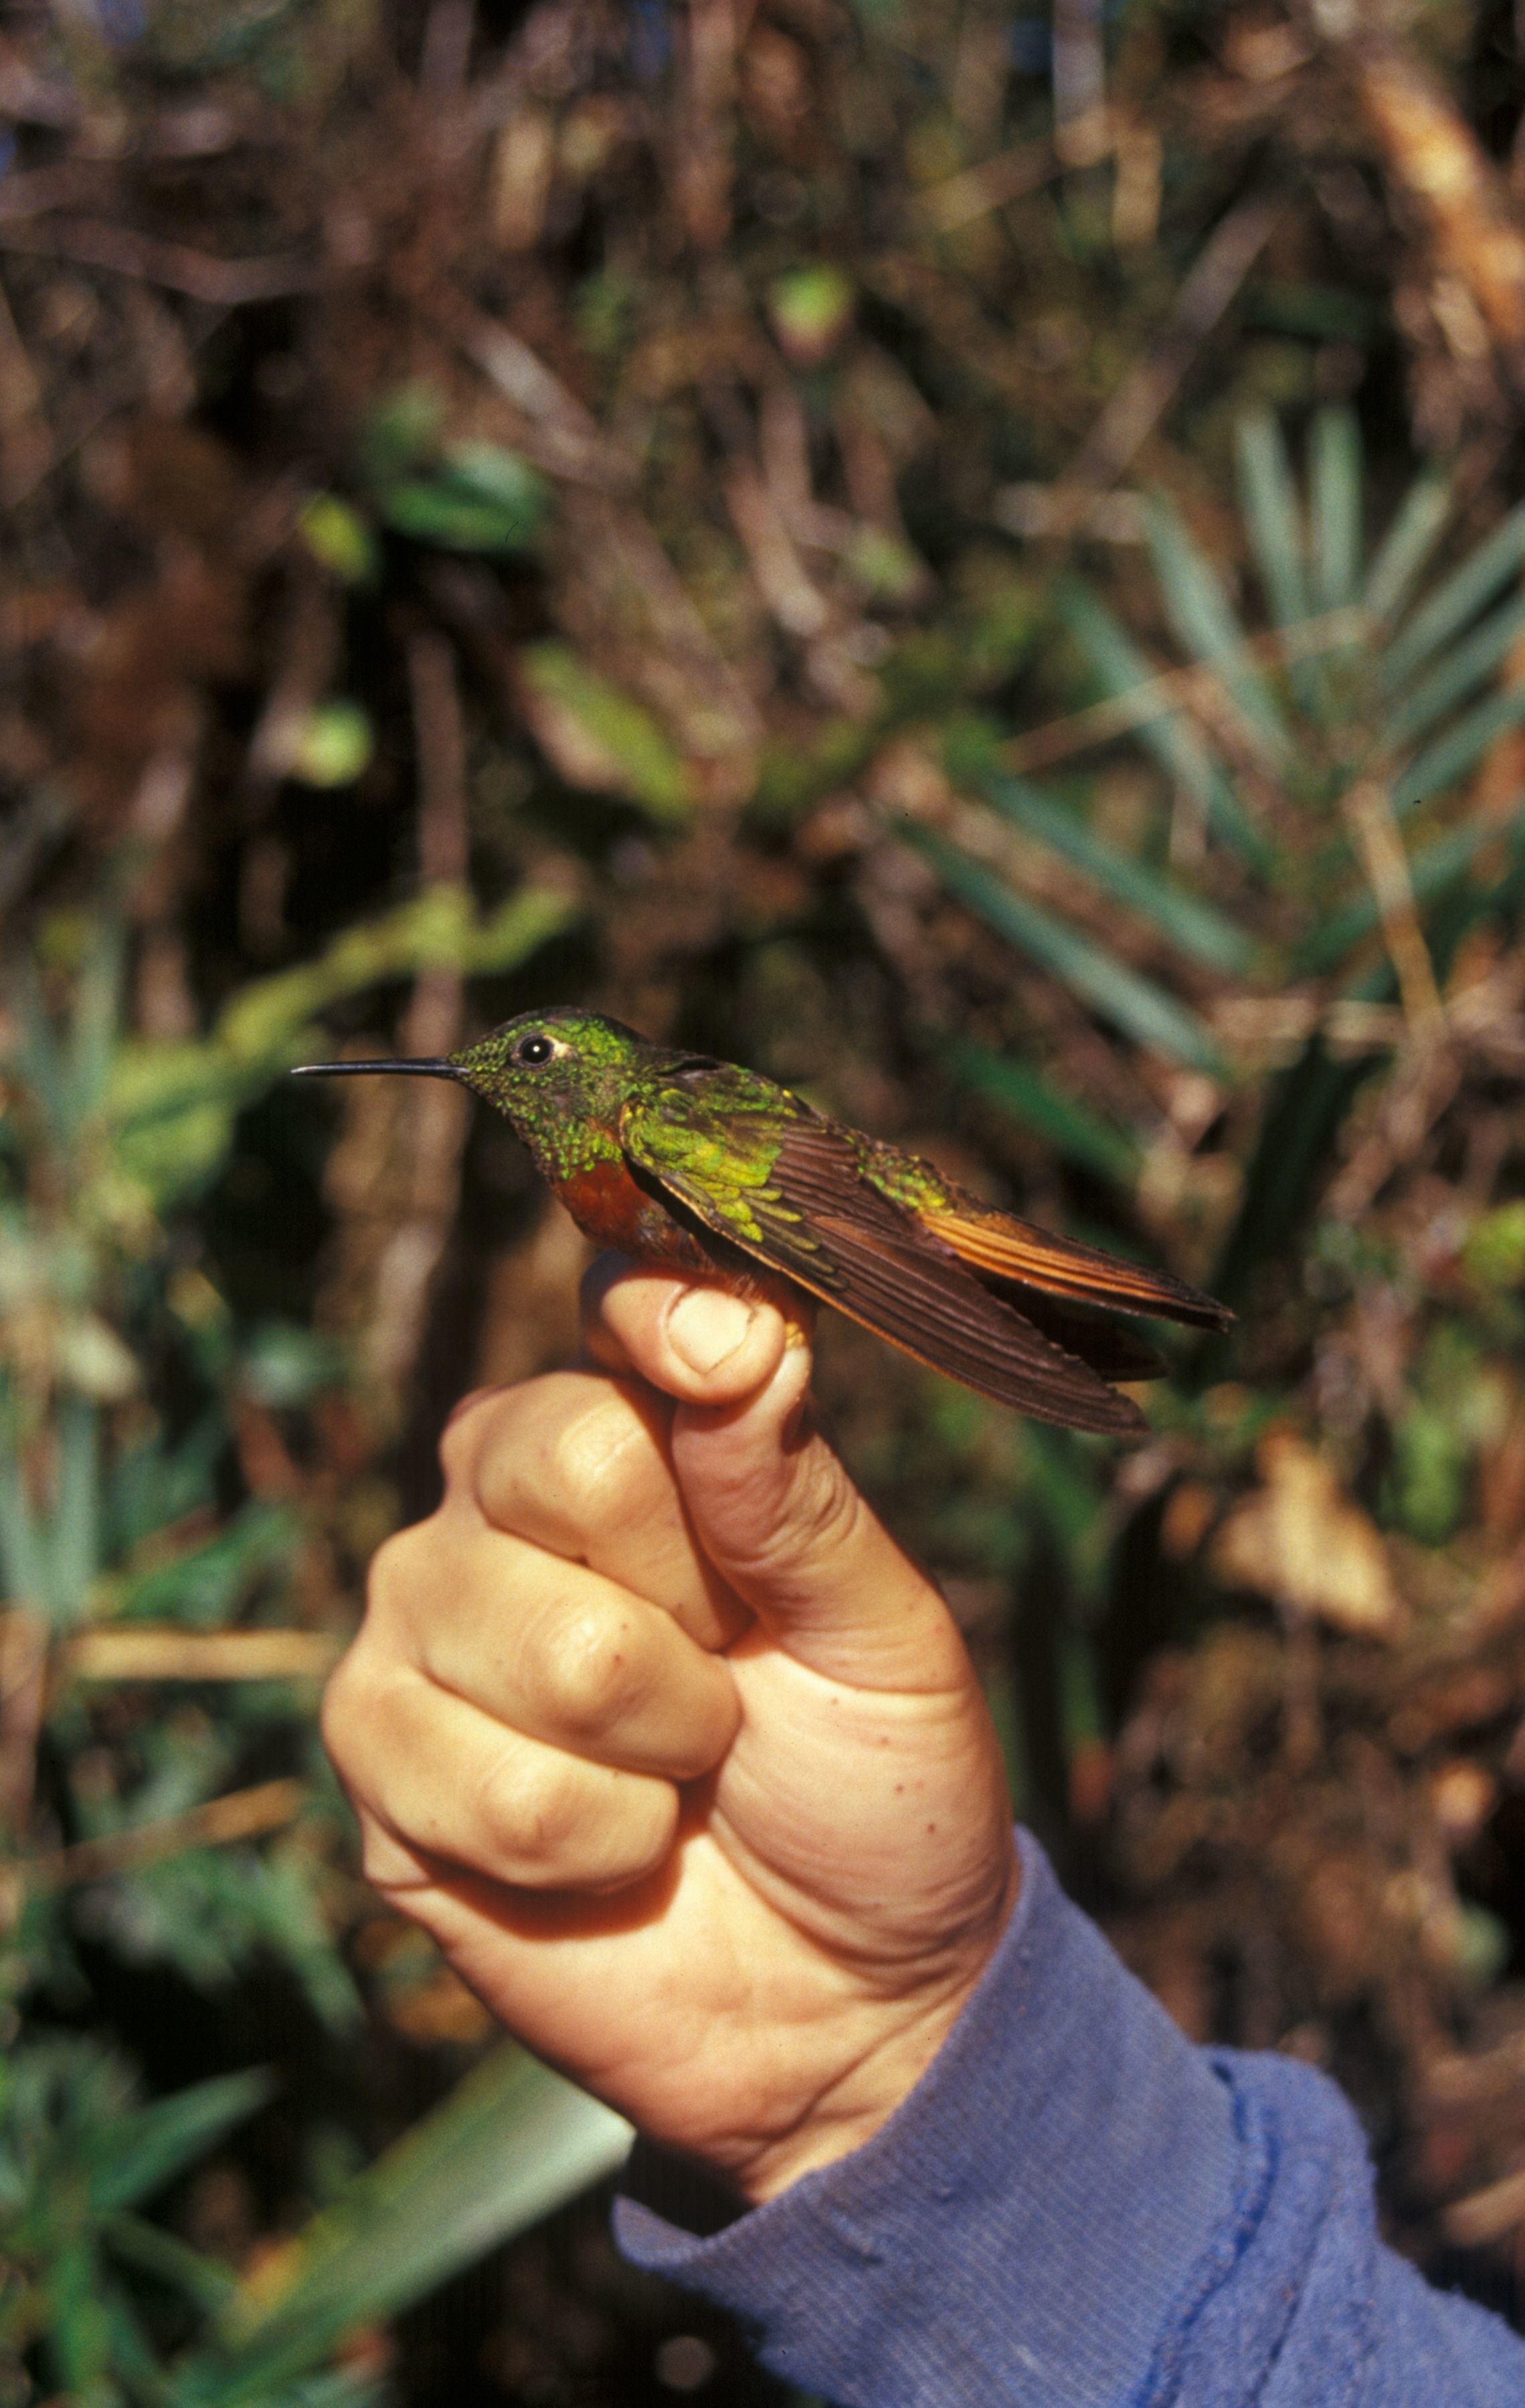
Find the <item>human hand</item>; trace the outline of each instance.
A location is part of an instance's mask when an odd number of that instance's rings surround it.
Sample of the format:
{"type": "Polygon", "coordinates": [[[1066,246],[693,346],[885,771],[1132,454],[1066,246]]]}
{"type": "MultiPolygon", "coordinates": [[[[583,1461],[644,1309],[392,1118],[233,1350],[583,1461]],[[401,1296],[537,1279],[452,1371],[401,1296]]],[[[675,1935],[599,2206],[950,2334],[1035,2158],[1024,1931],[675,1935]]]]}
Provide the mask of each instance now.
{"type": "Polygon", "coordinates": [[[556,1374],[466,1399],[442,1440],[447,1494],[434,1516],[388,1541],[374,1561],[366,1624],[327,1693],[324,1737],[361,1817],[368,1878],[433,1935],[455,1968],[511,2030],[663,2143],[710,2161],[755,2203],[869,2139],[927,2068],[984,1968],[1015,1897],[1017,1873],[999,1748],[963,1645],[939,1594],[885,1534],[808,1417],[809,1345],[775,1307],[627,1268],[589,1289],[587,1350],[604,1369],[556,1374]]]}

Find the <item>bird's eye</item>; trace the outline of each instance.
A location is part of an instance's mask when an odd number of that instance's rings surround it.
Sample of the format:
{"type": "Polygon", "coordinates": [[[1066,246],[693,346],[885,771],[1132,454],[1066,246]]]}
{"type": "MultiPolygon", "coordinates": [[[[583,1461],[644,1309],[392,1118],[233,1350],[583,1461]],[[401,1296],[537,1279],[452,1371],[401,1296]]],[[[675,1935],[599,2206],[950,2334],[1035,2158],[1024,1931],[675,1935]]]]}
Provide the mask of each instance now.
{"type": "Polygon", "coordinates": [[[551,1040],[543,1036],[528,1036],[516,1048],[515,1057],[518,1062],[527,1067],[538,1067],[552,1059],[554,1049],[551,1040]]]}

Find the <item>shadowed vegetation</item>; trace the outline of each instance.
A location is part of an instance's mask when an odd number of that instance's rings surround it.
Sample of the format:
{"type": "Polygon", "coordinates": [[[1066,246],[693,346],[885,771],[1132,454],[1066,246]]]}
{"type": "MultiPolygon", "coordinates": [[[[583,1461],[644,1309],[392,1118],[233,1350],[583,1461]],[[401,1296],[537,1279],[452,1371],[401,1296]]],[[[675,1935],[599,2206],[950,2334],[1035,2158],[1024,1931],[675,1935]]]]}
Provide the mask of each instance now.
{"type": "Polygon", "coordinates": [[[1389,2228],[1428,2271],[1517,2314],[1525,2240],[1525,530],[1515,466],[1525,392],[1525,72],[1503,7],[987,6],[322,0],[286,6],[114,5],[17,11],[0,41],[0,2401],[190,2408],[776,2399],[731,2331],[617,2264],[587,2187],[619,2160],[623,2129],[503,2044],[429,1946],[368,1896],[314,1729],[318,1684],[353,1627],[369,1551],[436,1495],[435,1438],[456,1394],[565,1359],[583,1253],[506,1130],[443,1083],[285,1084],[303,1054],[442,1054],[531,1004],[584,1001],[667,1039],[750,1063],[1000,1201],[1214,1289],[1240,1314],[1228,1340],[1176,1338],[1130,1450],[1022,1423],[828,1323],[820,1387],[847,1458],[955,1601],[1001,1723],[1017,1806],[1187,2030],[1326,2065],[1354,2095],[1378,2149],[1389,2228]]]}

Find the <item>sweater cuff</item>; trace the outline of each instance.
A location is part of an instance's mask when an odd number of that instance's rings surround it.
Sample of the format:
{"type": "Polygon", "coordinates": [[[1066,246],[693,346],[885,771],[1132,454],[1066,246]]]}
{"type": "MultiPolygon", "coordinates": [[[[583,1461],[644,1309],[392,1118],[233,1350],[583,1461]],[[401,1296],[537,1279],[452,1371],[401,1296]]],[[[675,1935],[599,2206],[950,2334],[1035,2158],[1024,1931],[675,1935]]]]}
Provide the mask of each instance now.
{"type": "Polygon", "coordinates": [[[1066,1899],[1038,1842],[1022,1831],[1022,1892],[1008,1929],[941,2052],[914,2089],[867,2144],[733,2219],[696,2214],[697,2234],[628,2195],[615,2200],[615,2236],[627,2258],[723,2305],[751,2326],[769,2367],[847,2408],[932,2407],[1088,2408],[1127,2398],[1145,2376],[1173,2307],[1232,2205],[1236,2148],[1230,2095],[1208,2060],[1187,2043],[1089,1921],[1066,1899]]]}

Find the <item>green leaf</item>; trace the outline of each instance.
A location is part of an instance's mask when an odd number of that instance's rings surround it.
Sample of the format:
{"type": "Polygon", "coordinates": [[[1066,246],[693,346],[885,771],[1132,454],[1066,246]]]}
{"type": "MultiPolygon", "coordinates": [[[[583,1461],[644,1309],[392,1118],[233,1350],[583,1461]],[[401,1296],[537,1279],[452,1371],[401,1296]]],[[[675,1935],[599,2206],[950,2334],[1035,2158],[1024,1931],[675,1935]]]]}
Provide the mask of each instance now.
{"type": "Polygon", "coordinates": [[[13,1444],[0,1442],[0,1572],[6,1602],[41,1612],[48,1599],[49,1573],[39,1519],[30,1498],[21,1460],[13,1444]]]}
{"type": "Polygon", "coordinates": [[[1320,608],[1328,612],[1354,605],[1360,593],[1362,541],[1362,465],[1359,424],[1349,408],[1331,408],[1319,410],[1313,423],[1310,446],[1310,495],[1316,589],[1320,608]]]}
{"type": "Polygon", "coordinates": [[[164,2229],[125,2212],[111,2212],[102,2218],[101,2230],[111,2254],[186,2297],[207,2314],[222,2313],[236,2291],[237,2280],[227,2266],[198,2252],[164,2229]]]}
{"type": "Polygon", "coordinates": [[[1081,932],[1019,895],[985,867],[930,828],[904,824],[897,832],[933,865],[946,888],[1001,935],[1066,984],[1076,996],[1140,1043],[1218,1078],[1226,1075],[1226,1063],[1219,1046],[1202,1021],[1172,995],[1102,950],[1081,932]]]}
{"type": "Polygon", "coordinates": [[[317,960],[247,985],[228,1003],[209,1037],[195,1040],[125,1043],[118,1049],[108,1100],[122,1168],[149,1189],[160,1210],[206,1182],[226,1155],[236,1112],[298,1057],[298,1042],[328,1005],[374,984],[432,968],[449,968],[468,975],[496,973],[517,966],[575,919],[578,908],[563,892],[526,882],[486,921],[479,921],[465,888],[436,886],[391,913],[346,931],[317,960]]]}
{"type": "Polygon", "coordinates": [[[58,1400],[54,1419],[56,1454],[55,1503],[47,1524],[47,1576],[49,1617],[57,1629],[81,1619],[89,1605],[91,1588],[99,1568],[100,1467],[98,1409],[89,1398],[66,1394],[58,1400]]]}
{"type": "Polygon", "coordinates": [[[54,2255],[47,2280],[50,2352],[65,2392],[86,2401],[113,2399],[114,2386],[107,2390],[112,2353],[111,2323],[105,2304],[99,2262],[93,2240],[80,2234],[67,2239],[54,2255]]]}
{"type": "Polygon", "coordinates": [[[1410,764],[1392,783],[1391,799],[1394,811],[1402,812],[1454,782],[1475,766],[1500,735],[1525,721],[1525,688],[1524,684],[1491,695],[1467,712],[1410,764]]]}
{"type": "MultiPolygon", "coordinates": [[[[1444,834],[1409,858],[1409,884],[1417,904],[1425,904],[1461,878],[1487,841],[1507,834],[1518,822],[1520,806],[1500,818],[1475,818],[1444,834]]],[[[1318,924],[1294,957],[1296,975],[1320,975],[1331,970],[1381,924],[1381,910],[1370,890],[1364,890],[1342,909],[1318,924]]]]}
{"type": "Polygon", "coordinates": [[[1453,480],[1451,471],[1443,465],[1425,468],[1410,486],[1368,571],[1362,599],[1373,619],[1388,620],[1400,611],[1449,516],[1453,480]]]}
{"type": "Polygon", "coordinates": [[[1480,1215],[1474,1221],[1462,1249],[1461,1262],[1469,1276],[1486,1286],[1506,1292],[1525,1282],[1525,1199],[1516,1198],[1480,1215]]]}
{"type": "Polygon", "coordinates": [[[1311,616],[1305,571],[1303,529],[1295,481],[1279,423],[1270,408],[1261,408],[1242,415],[1236,430],[1241,500],[1256,562],[1276,624],[1285,627],[1300,624],[1311,616]]]}
{"type": "Polygon", "coordinates": [[[89,2154],[89,2198],[98,2215],[127,2208],[158,2191],[268,2100],[275,2085],[266,2071],[255,2069],[210,2079],[138,2110],[101,2131],[89,2154]]]}
{"type": "Polygon", "coordinates": [[[691,817],[696,798],[686,763],[650,712],[626,693],[587,666],[568,645],[548,640],[526,648],[519,656],[519,666],[536,716],[550,740],[554,759],[578,783],[625,796],[660,824],[683,824],[691,817]]]}
{"type": "Polygon", "coordinates": [[[434,474],[401,479],[381,488],[380,506],[384,521],[397,532],[444,548],[467,552],[496,552],[526,549],[538,535],[549,511],[551,494],[545,479],[517,455],[487,442],[470,441],[450,446],[434,474]]]}
{"type": "Polygon", "coordinates": [[[1095,884],[1147,921],[1184,954],[1228,975],[1244,976],[1255,962],[1257,947],[1232,921],[1150,866],[1111,847],[1073,811],[1019,778],[994,771],[979,781],[984,796],[1004,817],[1081,868],[1095,884]]]}
{"type": "Polygon", "coordinates": [[[632,2136],[622,2120],[510,2044],[495,2052],[462,2083],[448,2101],[416,2126],[305,2229],[281,2259],[238,2294],[211,2343],[183,2366],[172,2394],[178,2408],[255,2408],[277,2387],[322,2364],[349,2331],[396,2314],[506,2238],[529,2228],[623,2161],[632,2136]]]}
{"type": "Polygon", "coordinates": [[[256,1582],[291,1566],[301,1528],[292,1509],[267,1500],[252,1500],[211,1538],[130,1577],[118,1610],[122,1619],[181,1624],[199,1630],[218,1627],[229,1623],[256,1582]]]}
{"type": "Polygon", "coordinates": [[[1483,541],[1409,621],[1382,657],[1379,679],[1383,691],[1395,692],[1406,682],[1416,668],[1482,609],[1525,562],[1525,504],[1520,505],[1483,541]]]}
{"type": "Polygon", "coordinates": [[[377,486],[392,481],[437,452],[445,418],[445,400],[434,387],[419,382],[409,382],[384,394],[368,411],[361,427],[357,450],[362,477],[377,486]]]}
{"type": "Polygon", "coordinates": [[[1288,735],[1271,688],[1249,652],[1245,638],[1215,566],[1194,541],[1173,505],[1157,495],[1144,503],[1144,528],[1169,619],[1179,639],[1200,662],[1215,670],[1236,708],[1236,716],[1265,762],[1279,772],[1288,760],[1288,735]]]}
{"type": "Polygon", "coordinates": [[[783,351],[798,366],[819,366],[834,351],[852,322],[856,301],[854,284],[842,270],[828,263],[814,263],[793,269],[775,280],[768,292],[769,316],[783,351]]]}
{"type": "Polygon", "coordinates": [[[95,1118],[104,1100],[119,1035],[126,930],[119,916],[110,915],[93,922],[90,941],[76,980],[72,1000],[68,1053],[72,1120],[81,1129],[95,1118]]]}
{"type": "Polygon", "coordinates": [[[1031,1065],[997,1054],[971,1040],[957,1039],[940,1041],[936,1057],[964,1084],[1001,1108],[1067,1158],[1130,1192],[1142,1164],[1143,1151],[1128,1132],[1097,1115],[1031,1065]]]}
{"type": "Polygon", "coordinates": [[[374,579],[380,565],[376,538],[366,520],[347,502],[332,492],[311,494],[297,513],[296,529],[310,554],[321,566],[346,583],[364,584],[374,579]]]}
{"type": "MultiPolygon", "coordinates": [[[[1213,756],[1198,729],[1174,703],[1163,698],[1135,724],[1134,734],[1165,772],[1197,800],[1212,826],[1242,860],[1263,871],[1274,866],[1274,849],[1244,808],[1221,765],[1213,756]]],[[[1119,699],[1154,681],[1155,673],[1115,616],[1083,586],[1069,583],[1061,590],[1060,606],[1070,628],[1087,657],[1107,699],[1119,699]]]]}
{"type": "Polygon", "coordinates": [[[1517,598],[1504,605],[1475,628],[1426,678],[1409,691],[1382,724],[1382,741],[1394,749],[1421,734],[1502,664],[1525,630],[1525,598],[1517,598]]]}
{"type": "Polygon", "coordinates": [[[315,706],[294,731],[287,765],[290,775],[300,782],[318,788],[334,788],[352,783],[367,767],[373,753],[375,738],[370,716],[361,705],[350,699],[338,698],[315,706]]]}
{"type": "MultiPolygon", "coordinates": [[[[1212,1293],[1232,1307],[1240,1304],[1261,1265],[1282,1257],[1296,1245],[1355,1096],[1380,1062],[1375,1053],[1341,1062],[1331,1057],[1321,1033],[1316,1033],[1299,1058],[1272,1086],[1254,1151],[1246,1167],[1239,1211],[1209,1283],[1212,1293]]],[[[1199,1357],[1208,1377],[1218,1348],[1216,1341],[1199,1357]]]]}

